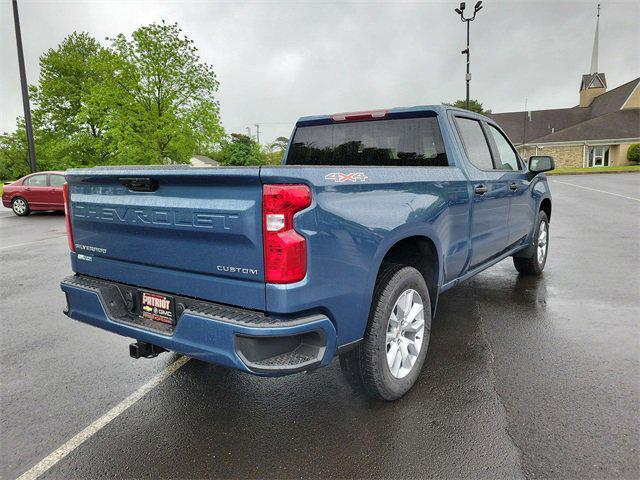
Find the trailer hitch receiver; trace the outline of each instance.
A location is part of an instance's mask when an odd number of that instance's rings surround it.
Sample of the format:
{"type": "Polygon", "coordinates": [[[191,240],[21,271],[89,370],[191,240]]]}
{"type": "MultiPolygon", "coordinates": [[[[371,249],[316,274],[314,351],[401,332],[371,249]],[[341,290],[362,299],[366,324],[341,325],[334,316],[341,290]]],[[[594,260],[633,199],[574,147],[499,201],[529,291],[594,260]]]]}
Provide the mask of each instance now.
{"type": "Polygon", "coordinates": [[[152,358],[157,356],[161,353],[167,351],[163,348],[146,342],[138,341],[129,345],[129,352],[131,357],[136,359],[143,358],[152,358]]]}

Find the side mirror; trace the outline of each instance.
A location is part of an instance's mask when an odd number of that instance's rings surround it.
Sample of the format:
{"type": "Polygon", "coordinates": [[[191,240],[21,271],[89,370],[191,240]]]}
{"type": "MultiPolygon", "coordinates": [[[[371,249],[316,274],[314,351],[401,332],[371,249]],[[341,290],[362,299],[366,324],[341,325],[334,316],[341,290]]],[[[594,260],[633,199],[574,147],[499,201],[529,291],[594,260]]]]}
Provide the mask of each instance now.
{"type": "Polygon", "coordinates": [[[555,164],[552,156],[531,156],[529,159],[528,166],[530,173],[537,174],[543,172],[550,171],[555,169],[555,164]]]}

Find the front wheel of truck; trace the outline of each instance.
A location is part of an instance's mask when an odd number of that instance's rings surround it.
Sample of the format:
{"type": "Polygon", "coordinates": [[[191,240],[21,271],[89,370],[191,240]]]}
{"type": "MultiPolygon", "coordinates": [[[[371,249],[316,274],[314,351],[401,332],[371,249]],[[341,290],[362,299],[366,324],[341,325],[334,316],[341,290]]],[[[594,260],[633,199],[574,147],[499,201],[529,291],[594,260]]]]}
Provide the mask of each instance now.
{"type": "Polygon", "coordinates": [[[538,215],[536,230],[534,231],[532,245],[526,250],[526,254],[522,256],[514,256],[513,259],[516,270],[520,273],[526,275],[541,275],[546,264],[548,251],[549,237],[549,222],[546,213],[541,210],[538,215]]]}
{"type": "Polygon", "coordinates": [[[399,399],[412,388],[423,366],[429,342],[431,325],[431,311],[429,293],[423,276],[415,268],[401,265],[392,265],[384,269],[376,284],[369,321],[362,343],[354,349],[340,355],[341,368],[351,384],[362,389],[372,397],[388,401],[399,399]]]}

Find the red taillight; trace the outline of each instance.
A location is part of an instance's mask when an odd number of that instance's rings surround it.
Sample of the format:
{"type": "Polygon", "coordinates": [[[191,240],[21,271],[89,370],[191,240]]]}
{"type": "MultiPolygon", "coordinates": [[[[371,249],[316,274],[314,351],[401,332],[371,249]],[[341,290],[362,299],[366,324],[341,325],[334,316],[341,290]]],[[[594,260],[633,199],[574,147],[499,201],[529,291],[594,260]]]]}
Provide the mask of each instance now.
{"type": "Polygon", "coordinates": [[[69,188],[68,183],[64,183],[63,188],[64,209],[66,221],[66,228],[68,239],[69,247],[72,252],[76,252],[74,243],[71,222],[70,207],[69,192],[69,188]]]}
{"type": "Polygon", "coordinates": [[[383,118],[387,115],[387,110],[370,110],[372,111],[367,111],[344,113],[340,113],[331,115],[332,120],[336,122],[347,121],[354,121],[375,119],[379,118],[383,118]]]}
{"type": "Polygon", "coordinates": [[[266,283],[275,283],[280,284],[297,282],[305,277],[307,268],[306,263],[306,239],[294,230],[293,219],[295,213],[308,207],[311,203],[311,192],[308,186],[302,185],[280,184],[282,185],[263,185],[263,230],[265,279],[266,283]]]}

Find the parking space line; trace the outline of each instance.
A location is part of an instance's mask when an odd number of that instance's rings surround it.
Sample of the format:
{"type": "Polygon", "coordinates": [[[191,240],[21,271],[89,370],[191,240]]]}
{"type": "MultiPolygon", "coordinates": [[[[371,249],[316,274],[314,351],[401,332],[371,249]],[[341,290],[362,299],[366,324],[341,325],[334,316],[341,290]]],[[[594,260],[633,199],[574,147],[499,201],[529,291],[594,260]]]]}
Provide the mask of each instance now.
{"type": "Polygon", "coordinates": [[[60,235],[43,239],[31,241],[32,242],[27,242],[16,244],[5,246],[0,247],[0,250],[29,245],[31,244],[38,243],[54,239],[63,238],[61,237],[66,237],[66,234],[62,234],[64,235],[60,235]]]}
{"type": "Polygon", "coordinates": [[[86,441],[137,402],[154,388],[188,362],[191,358],[183,356],[168,366],[156,375],[148,382],[142,386],[128,397],[92,423],[19,477],[18,480],[34,480],[51,468],[86,441]]]}
{"type": "Polygon", "coordinates": [[[597,189],[576,184],[573,183],[560,181],[556,180],[552,180],[553,183],[558,183],[572,186],[598,192],[607,194],[620,197],[627,199],[636,201],[640,202],[640,198],[630,197],[626,196],[615,193],[597,189]]]}

